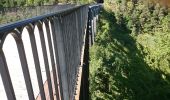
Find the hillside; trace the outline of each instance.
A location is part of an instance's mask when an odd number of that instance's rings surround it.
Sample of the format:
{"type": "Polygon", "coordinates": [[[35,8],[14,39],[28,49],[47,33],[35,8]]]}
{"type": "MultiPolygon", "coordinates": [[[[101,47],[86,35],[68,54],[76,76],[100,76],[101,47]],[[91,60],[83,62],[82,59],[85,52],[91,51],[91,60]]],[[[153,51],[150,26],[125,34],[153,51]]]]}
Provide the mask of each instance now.
{"type": "Polygon", "coordinates": [[[170,14],[168,6],[163,5],[160,3],[155,4],[151,3],[142,2],[142,0],[133,0],[134,2],[127,0],[115,0],[117,1],[105,2],[104,8],[101,13],[100,18],[98,25],[98,30],[94,46],[90,50],[90,99],[93,100],[150,100],[170,100],[170,33],[170,14]]]}

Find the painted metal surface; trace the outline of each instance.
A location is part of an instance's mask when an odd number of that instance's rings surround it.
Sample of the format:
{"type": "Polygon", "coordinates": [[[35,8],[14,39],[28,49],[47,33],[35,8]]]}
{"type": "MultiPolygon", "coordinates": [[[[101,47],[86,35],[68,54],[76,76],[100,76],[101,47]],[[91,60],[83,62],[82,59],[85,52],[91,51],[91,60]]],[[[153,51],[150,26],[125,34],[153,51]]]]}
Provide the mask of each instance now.
{"type": "Polygon", "coordinates": [[[2,83],[0,83],[0,90],[5,89],[6,99],[13,100],[22,100],[23,98],[26,100],[33,100],[37,98],[43,100],[49,99],[54,100],[74,100],[77,88],[77,80],[80,79],[78,74],[83,65],[82,59],[83,55],[82,52],[85,45],[85,37],[87,38],[86,32],[90,32],[87,34],[94,34],[92,39],[94,44],[95,31],[96,23],[95,24],[97,18],[94,19],[99,12],[100,5],[89,6],[87,5],[78,5],[70,8],[55,12],[20,21],[6,25],[0,27],[0,71],[2,83]],[[13,46],[16,48],[15,53],[18,52],[18,58],[14,56],[14,59],[18,60],[19,64],[15,64],[15,67],[12,63],[13,63],[8,56],[9,54],[4,53],[4,50],[8,50],[9,52],[13,52],[13,46]],[[22,38],[23,34],[29,34],[30,48],[30,52],[28,53],[26,49],[27,45],[22,42],[26,41],[22,38]],[[13,41],[9,41],[8,45],[10,49],[4,49],[6,41],[9,35],[13,38],[13,41]],[[17,68],[20,68],[23,75],[19,74],[18,78],[14,73],[13,75],[9,72],[15,73],[19,73],[17,68]],[[27,63],[30,62],[28,58],[29,54],[32,57],[32,64],[27,63]],[[22,82],[14,80],[19,79],[21,75],[23,78],[22,82]],[[38,85],[37,87],[33,86],[36,81],[38,85]],[[32,72],[33,68],[36,74],[34,76],[32,72]],[[15,42],[16,45],[11,45],[11,42],[15,42]],[[24,86],[23,90],[18,88],[22,87],[24,86]],[[35,91],[39,91],[37,95],[35,91]],[[38,78],[36,80],[32,77],[38,78]],[[12,62],[11,64],[7,63],[12,62]],[[87,31],[84,29],[88,29],[87,31]]]}

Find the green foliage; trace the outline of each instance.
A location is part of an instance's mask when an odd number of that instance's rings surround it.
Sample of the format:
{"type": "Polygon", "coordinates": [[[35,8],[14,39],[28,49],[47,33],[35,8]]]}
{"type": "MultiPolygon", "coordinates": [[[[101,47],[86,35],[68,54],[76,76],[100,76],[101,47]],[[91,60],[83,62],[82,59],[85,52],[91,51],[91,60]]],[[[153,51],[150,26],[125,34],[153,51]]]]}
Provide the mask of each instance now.
{"type": "MultiPolygon", "coordinates": [[[[0,0],[0,8],[4,9],[3,7],[13,7],[18,6],[19,8],[18,10],[18,7],[16,12],[16,10],[12,10],[5,12],[1,12],[0,17],[0,24],[5,24],[7,23],[16,21],[21,20],[25,18],[29,18],[35,16],[37,16],[39,14],[43,14],[45,13],[47,9],[41,9],[37,8],[33,9],[29,9],[29,10],[28,12],[27,6],[38,6],[47,5],[51,5],[59,3],[65,4],[63,3],[72,3],[85,4],[90,3],[94,0],[0,0]],[[36,11],[39,10],[38,12],[36,11]]],[[[12,8],[8,8],[10,9],[12,8]]]]}
{"type": "Polygon", "coordinates": [[[28,2],[28,5],[33,5],[34,4],[34,0],[28,0],[27,4],[28,2]]]}
{"type": "Polygon", "coordinates": [[[33,6],[33,5],[35,6],[40,5],[38,6],[43,5],[49,5],[61,3],[81,3],[82,4],[94,2],[96,0],[0,0],[0,7],[7,7],[22,6],[33,6]]]}
{"type": "Polygon", "coordinates": [[[43,4],[43,0],[34,0],[34,5],[42,5],[43,4]]]}
{"type": "Polygon", "coordinates": [[[127,7],[122,7],[121,1],[117,2],[114,2],[106,4],[105,5],[107,9],[101,11],[100,18],[98,25],[98,30],[94,46],[90,50],[90,99],[95,100],[151,100],[170,100],[170,34],[169,36],[170,28],[170,15],[166,7],[162,7],[158,4],[155,6],[147,5],[140,1],[134,3],[130,1],[126,2],[127,7]],[[117,6],[113,8],[112,4],[117,6]]]}
{"type": "Polygon", "coordinates": [[[17,0],[17,6],[23,6],[27,3],[26,2],[25,0],[17,0]]]}

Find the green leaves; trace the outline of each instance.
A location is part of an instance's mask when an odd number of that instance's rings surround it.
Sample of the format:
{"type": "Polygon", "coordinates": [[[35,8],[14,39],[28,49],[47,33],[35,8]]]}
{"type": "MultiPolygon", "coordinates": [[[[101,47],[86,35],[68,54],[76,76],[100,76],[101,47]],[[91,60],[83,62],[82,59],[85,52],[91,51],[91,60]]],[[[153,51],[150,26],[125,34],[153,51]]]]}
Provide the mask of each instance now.
{"type": "Polygon", "coordinates": [[[43,5],[50,5],[60,3],[81,3],[82,4],[93,3],[96,1],[94,0],[0,0],[0,7],[7,7],[22,6],[33,6],[33,5],[35,6],[40,5],[38,6],[43,5]]]}
{"type": "MultiPolygon", "coordinates": [[[[139,2],[133,10],[128,7],[130,6],[127,2],[127,8],[123,13],[121,9],[113,10],[103,10],[99,18],[100,18],[98,25],[98,31],[95,42],[94,46],[90,50],[90,91],[92,100],[125,100],[123,99],[132,100],[169,100],[170,98],[170,50],[170,34],[169,36],[170,28],[170,18],[168,13],[165,8],[159,7],[158,6],[153,8],[148,6],[141,2],[139,2]],[[112,12],[114,10],[115,14],[112,12]]],[[[122,6],[117,4],[116,4],[116,6],[122,6]]],[[[106,5],[110,8],[111,6],[106,5]]]]}

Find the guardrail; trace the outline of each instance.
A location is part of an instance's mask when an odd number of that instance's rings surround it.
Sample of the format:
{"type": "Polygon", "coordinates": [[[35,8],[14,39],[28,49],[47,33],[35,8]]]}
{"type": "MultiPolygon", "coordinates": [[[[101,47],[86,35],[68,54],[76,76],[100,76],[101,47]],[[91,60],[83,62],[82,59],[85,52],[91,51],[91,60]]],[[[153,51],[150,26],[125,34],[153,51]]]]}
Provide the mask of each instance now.
{"type": "Polygon", "coordinates": [[[14,23],[3,26],[0,27],[0,73],[2,80],[6,96],[8,100],[13,100],[20,99],[22,91],[17,91],[17,87],[15,87],[15,82],[21,86],[25,85],[26,89],[25,91],[27,96],[21,99],[28,99],[30,100],[39,99],[44,100],[49,99],[54,100],[54,98],[57,100],[75,100],[75,91],[77,90],[77,86],[78,74],[81,66],[83,68],[83,63],[81,59],[85,56],[81,54],[84,49],[85,44],[88,34],[86,34],[91,26],[88,26],[91,19],[88,18],[88,12],[89,10],[88,5],[80,5],[82,6],[77,6],[69,8],[64,10],[35,17],[14,23]],[[11,65],[16,61],[12,61],[12,64],[9,64],[10,61],[7,56],[11,52],[16,48],[18,55],[18,59],[20,64],[19,68],[20,68],[24,78],[20,81],[15,81],[13,75],[20,73],[15,65],[11,65]],[[10,35],[14,41],[9,41],[9,43],[15,42],[16,46],[17,47],[9,49],[8,53],[5,52],[5,44],[10,35]],[[24,43],[25,38],[23,38],[24,34],[28,34],[28,39],[30,42],[30,47],[24,43]],[[37,87],[33,85],[34,80],[32,80],[33,76],[37,78],[37,87]],[[28,64],[30,55],[33,60],[33,65],[28,64]],[[37,98],[37,94],[34,94],[38,87],[39,92],[39,96],[37,98]],[[47,79],[44,83],[43,79],[43,72],[47,78],[47,79]],[[33,74],[32,70],[35,69],[35,76],[31,75],[33,74]],[[25,84],[20,84],[23,80],[25,84]],[[39,38],[39,44],[37,43],[39,38]],[[29,55],[28,52],[32,52],[29,55]],[[44,67],[44,72],[42,70],[44,67]],[[39,54],[42,53],[42,56],[39,54]]]}
{"type": "Polygon", "coordinates": [[[6,7],[0,8],[0,24],[5,24],[10,22],[14,22],[20,20],[26,19],[27,18],[31,18],[31,17],[43,15],[56,12],[61,10],[70,8],[76,6],[75,4],[62,4],[58,5],[50,5],[36,6],[32,6],[16,7],[6,7]]]}
{"type": "Polygon", "coordinates": [[[90,37],[90,41],[89,39],[90,45],[93,45],[95,40],[96,30],[96,26],[97,28],[96,23],[98,19],[98,16],[99,12],[101,9],[102,8],[102,4],[99,4],[95,5],[89,6],[89,14],[88,12],[89,18],[89,24],[90,28],[89,26],[89,31],[90,35],[89,33],[90,37]]]}
{"type": "Polygon", "coordinates": [[[88,100],[89,98],[89,58],[90,60],[89,53],[89,47],[93,45],[95,41],[95,37],[94,39],[96,32],[96,27],[97,23],[96,23],[98,19],[98,15],[102,7],[102,4],[95,4],[97,5],[93,5],[89,6],[88,19],[87,26],[88,26],[86,30],[86,35],[83,53],[82,56],[82,61],[83,63],[80,68],[81,68],[82,71],[79,71],[82,73],[78,75],[81,77],[80,82],[80,87],[77,88],[80,88],[78,92],[78,90],[76,91],[77,95],[76,96],[76,100],[88,100]]]}

